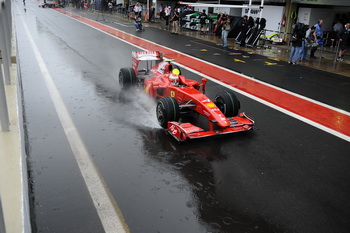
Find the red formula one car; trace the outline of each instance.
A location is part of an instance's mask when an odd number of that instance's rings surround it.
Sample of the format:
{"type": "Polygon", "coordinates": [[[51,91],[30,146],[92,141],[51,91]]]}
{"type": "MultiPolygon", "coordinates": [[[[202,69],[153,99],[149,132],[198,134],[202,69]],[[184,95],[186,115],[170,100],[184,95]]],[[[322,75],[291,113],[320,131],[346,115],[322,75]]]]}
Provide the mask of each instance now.
{"type": "Polygon", "coordinates": [[[230,91],[222,91],[216,95],[215,101],[210,100],[205,94],[206,79],[202,78],[202,84],[194,80],[187,79],[182,75],[179,67],[171,63],[171,60],[163,60],[162,54],[157,51],[149,51],[145,52],[132,52],[132,68],[121,68],[119,74],[119,83],[122,90],[125,90],[135,86],[144,88],[146,92],[157,100],[156,114],[159,124],[164,128],[175,138],[180,141],[188,139],[200,138],[209,136],[233,133],[251,130],[254,126],[254,120],[243,113],[239,113],[240,104],[234,93],[230,91]],[[207,124],[199,124],[192,122],[188,116],[202,116],[207,120],[207,124]],[[146,68],[139,69],[139,65],[140,61],[147,61],[146,68]]]}

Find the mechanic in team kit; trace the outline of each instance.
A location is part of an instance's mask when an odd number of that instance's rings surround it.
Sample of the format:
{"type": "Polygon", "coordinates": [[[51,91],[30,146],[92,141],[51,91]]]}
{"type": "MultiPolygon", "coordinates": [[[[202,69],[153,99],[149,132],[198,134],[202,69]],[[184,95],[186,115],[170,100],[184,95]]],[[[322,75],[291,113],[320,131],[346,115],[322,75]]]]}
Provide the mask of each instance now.
{"type": "MultiPolygon", "coordinates": [[[[320,19],[317,24],[313,25],[315,26],[315,37],[316,35],[315,41],[319,41],[317,42],[322,43],[323,33],[322,24],[325,22],[321,19],[320,19]]],[[[316,58],[316,56],[314,55],[316,51],[318,46],[315,46],[311,48],[311,51],[310,58],[316,58]]]]}

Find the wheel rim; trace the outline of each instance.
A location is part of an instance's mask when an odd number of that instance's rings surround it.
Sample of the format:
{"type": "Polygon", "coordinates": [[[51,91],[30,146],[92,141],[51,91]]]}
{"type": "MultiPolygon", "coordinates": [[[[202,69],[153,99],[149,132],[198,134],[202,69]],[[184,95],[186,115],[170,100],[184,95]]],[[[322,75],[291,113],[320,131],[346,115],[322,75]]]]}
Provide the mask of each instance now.
{"type": "Polygon", "coordinates": [[[160,104],[157,106],[157,116],[158,122],[163,123],[164,119],[164,113],[162,108],[160,104]]]}
{"type": "Polygon", "coordinates": [[[226,110],[226,107],[222,100],[219,98],[217,100],[216,106],[217,104],[217,106],[220,110],[221,112],[225,114],[226,110]]]}

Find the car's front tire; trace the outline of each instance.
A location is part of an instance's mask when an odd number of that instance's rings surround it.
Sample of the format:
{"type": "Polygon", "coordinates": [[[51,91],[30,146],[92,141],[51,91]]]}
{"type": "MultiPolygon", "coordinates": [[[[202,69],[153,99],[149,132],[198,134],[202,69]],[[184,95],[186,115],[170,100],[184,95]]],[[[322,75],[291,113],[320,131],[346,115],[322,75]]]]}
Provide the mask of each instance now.
{"type": "Polygon", "coordinates": [[[231,91],[222,91],[216,95],[215,102],[215,103],[222,113],[227,117],[232,117],[237,116],[240,108],[240,103],[238,99],[235,94],[231,91]]]}
{"type": "Polygon", "coordinates": [[[178,104],[175,98],[171,97],[162,97],[164,98],[160,98],[157,104],[156,111],[157,119],[161,127],[162,127],[166,129],[169,121],[179,121],[180,115],[180,109],[178,104]]]}

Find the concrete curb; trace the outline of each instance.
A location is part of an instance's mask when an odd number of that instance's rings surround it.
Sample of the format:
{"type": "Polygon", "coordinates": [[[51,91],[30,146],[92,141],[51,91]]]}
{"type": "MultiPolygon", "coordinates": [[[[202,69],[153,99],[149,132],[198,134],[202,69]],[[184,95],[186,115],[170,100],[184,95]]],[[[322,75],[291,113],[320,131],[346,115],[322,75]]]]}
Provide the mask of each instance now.
{"type": "Polygon", "coordinates": [[[5,232],[14,233],[20,232],[27,233],[31,233],[30,217],[28,191],[27,158],[25,151],[25,141],[23,125],[22,98],[22,91],[20,75],[20,68],[16,61],[17,53],[14,22],[12,26],[11,55],[10,75],[11,81],[9,85],[5,85],[5,90],[9,114],[9,118],[10,124],[9,131],[0,132],[0,194],[3,209],[3,213],[5,232]]]}

